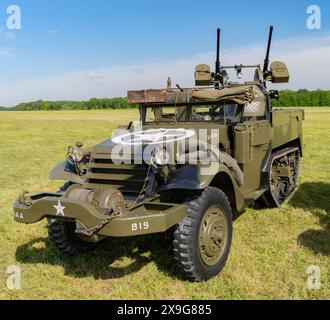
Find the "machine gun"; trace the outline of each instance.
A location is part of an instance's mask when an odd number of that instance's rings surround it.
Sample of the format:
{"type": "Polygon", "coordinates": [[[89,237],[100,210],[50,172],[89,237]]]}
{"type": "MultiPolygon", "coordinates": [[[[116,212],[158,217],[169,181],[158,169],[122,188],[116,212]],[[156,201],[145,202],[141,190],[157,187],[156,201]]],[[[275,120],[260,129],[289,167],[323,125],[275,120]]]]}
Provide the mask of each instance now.
{"type": "Polygon", "coordinates": [[[270,26],[266,57],[264,61],[264,65],[262,70],[260,64],[252,65],[246,65],[240,64],[229,66],[221,66],[220,55],[221,28],[217,29],[217,48],[215,68],[215,72],[211,72],[210,66],[205,64],[197,65],[195,71],[195,76],[196,86],[209,86],[213,85],[216,89],[220,89],[229,84],[227,69],[233,69],[236,71],[238,79],[242,78],[243,69],[252,68],[256,69],[254,81],[260,82],[262,84],[266,87],[267,80],[273,83],[288,83],[290,78],[288,69],[285,63],[278,61],[271,63],[269,70],[270,56],[270,52],[272,41],[274,27],[270,26]]]}

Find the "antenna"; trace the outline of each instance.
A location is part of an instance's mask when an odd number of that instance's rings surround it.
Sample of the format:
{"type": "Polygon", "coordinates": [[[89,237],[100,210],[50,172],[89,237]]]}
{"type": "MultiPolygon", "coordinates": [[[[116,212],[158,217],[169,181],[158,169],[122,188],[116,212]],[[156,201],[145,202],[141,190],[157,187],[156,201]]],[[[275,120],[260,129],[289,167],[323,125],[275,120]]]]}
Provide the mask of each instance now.
{"type": "Polygon", "coordinates": [[[270,29],[268,43],[266,57],[264,62],[264,66],[263,71],[264,75],[267,74],[269,66],[269,58],[270,52],[272,41],[273,32],[274,28],[273,26],[270,26],[270,29]]]}

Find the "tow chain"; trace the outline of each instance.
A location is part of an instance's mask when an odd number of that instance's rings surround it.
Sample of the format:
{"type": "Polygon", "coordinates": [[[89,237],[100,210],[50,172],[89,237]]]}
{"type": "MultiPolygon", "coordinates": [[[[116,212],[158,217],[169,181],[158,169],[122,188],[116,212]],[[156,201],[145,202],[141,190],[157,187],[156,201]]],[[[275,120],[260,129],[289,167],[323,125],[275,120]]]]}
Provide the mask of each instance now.
{"type": "Polygon", "coordinates": [[[84,230],[77,230],[77,233],[82,235],[84,236],[91,237],[96,233],[98,232],[109,223],[113,220],[122,216],[122,213],[118,211],[112,212],[112,210],[108,210],[103,214],[107,216],[104,220],[102,220],[99,224],[92,228],[84,230]]]}

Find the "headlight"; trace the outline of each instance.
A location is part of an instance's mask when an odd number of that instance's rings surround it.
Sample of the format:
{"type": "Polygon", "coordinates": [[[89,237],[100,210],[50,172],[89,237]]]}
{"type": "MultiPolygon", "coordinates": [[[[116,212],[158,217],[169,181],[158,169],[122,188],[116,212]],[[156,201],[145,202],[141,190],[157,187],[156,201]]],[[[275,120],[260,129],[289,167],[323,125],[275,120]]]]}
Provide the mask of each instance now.
{"type": "Polygon", "coordinates": [[[83,161],[85,157],[85,155],[84,151],[80,148],[69,148],[69,152],[68,153],[67,158],[69,162],[75,164],[79,163],[83,161]]]}

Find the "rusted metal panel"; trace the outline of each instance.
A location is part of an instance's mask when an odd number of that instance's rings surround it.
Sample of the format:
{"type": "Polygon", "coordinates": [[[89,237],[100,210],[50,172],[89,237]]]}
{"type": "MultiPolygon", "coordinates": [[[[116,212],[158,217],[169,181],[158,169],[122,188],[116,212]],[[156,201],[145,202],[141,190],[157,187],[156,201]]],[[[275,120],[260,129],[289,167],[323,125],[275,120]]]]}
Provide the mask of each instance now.
{"type": "Polygon", "coordinates": [[[189,103],[192,99],[193,93],[199,90],[195,89],[184,89],[184,91],[171,89],[171,90],[162,89],[160,90],[155,90],[149,89],[151,90],[137,91],[128,91],[128,99],[129,103],[134,104],[162,104],[160,103],[172,104],[189,103]]]}
{"type": "Polygon", "coordinates": [[[133,91],[128,91],[128,99],[129,103],[134,104],[141,104],[162,103],[166,103],[166,89],[157,90],[149,89],[151,90],[133,91]]]}

